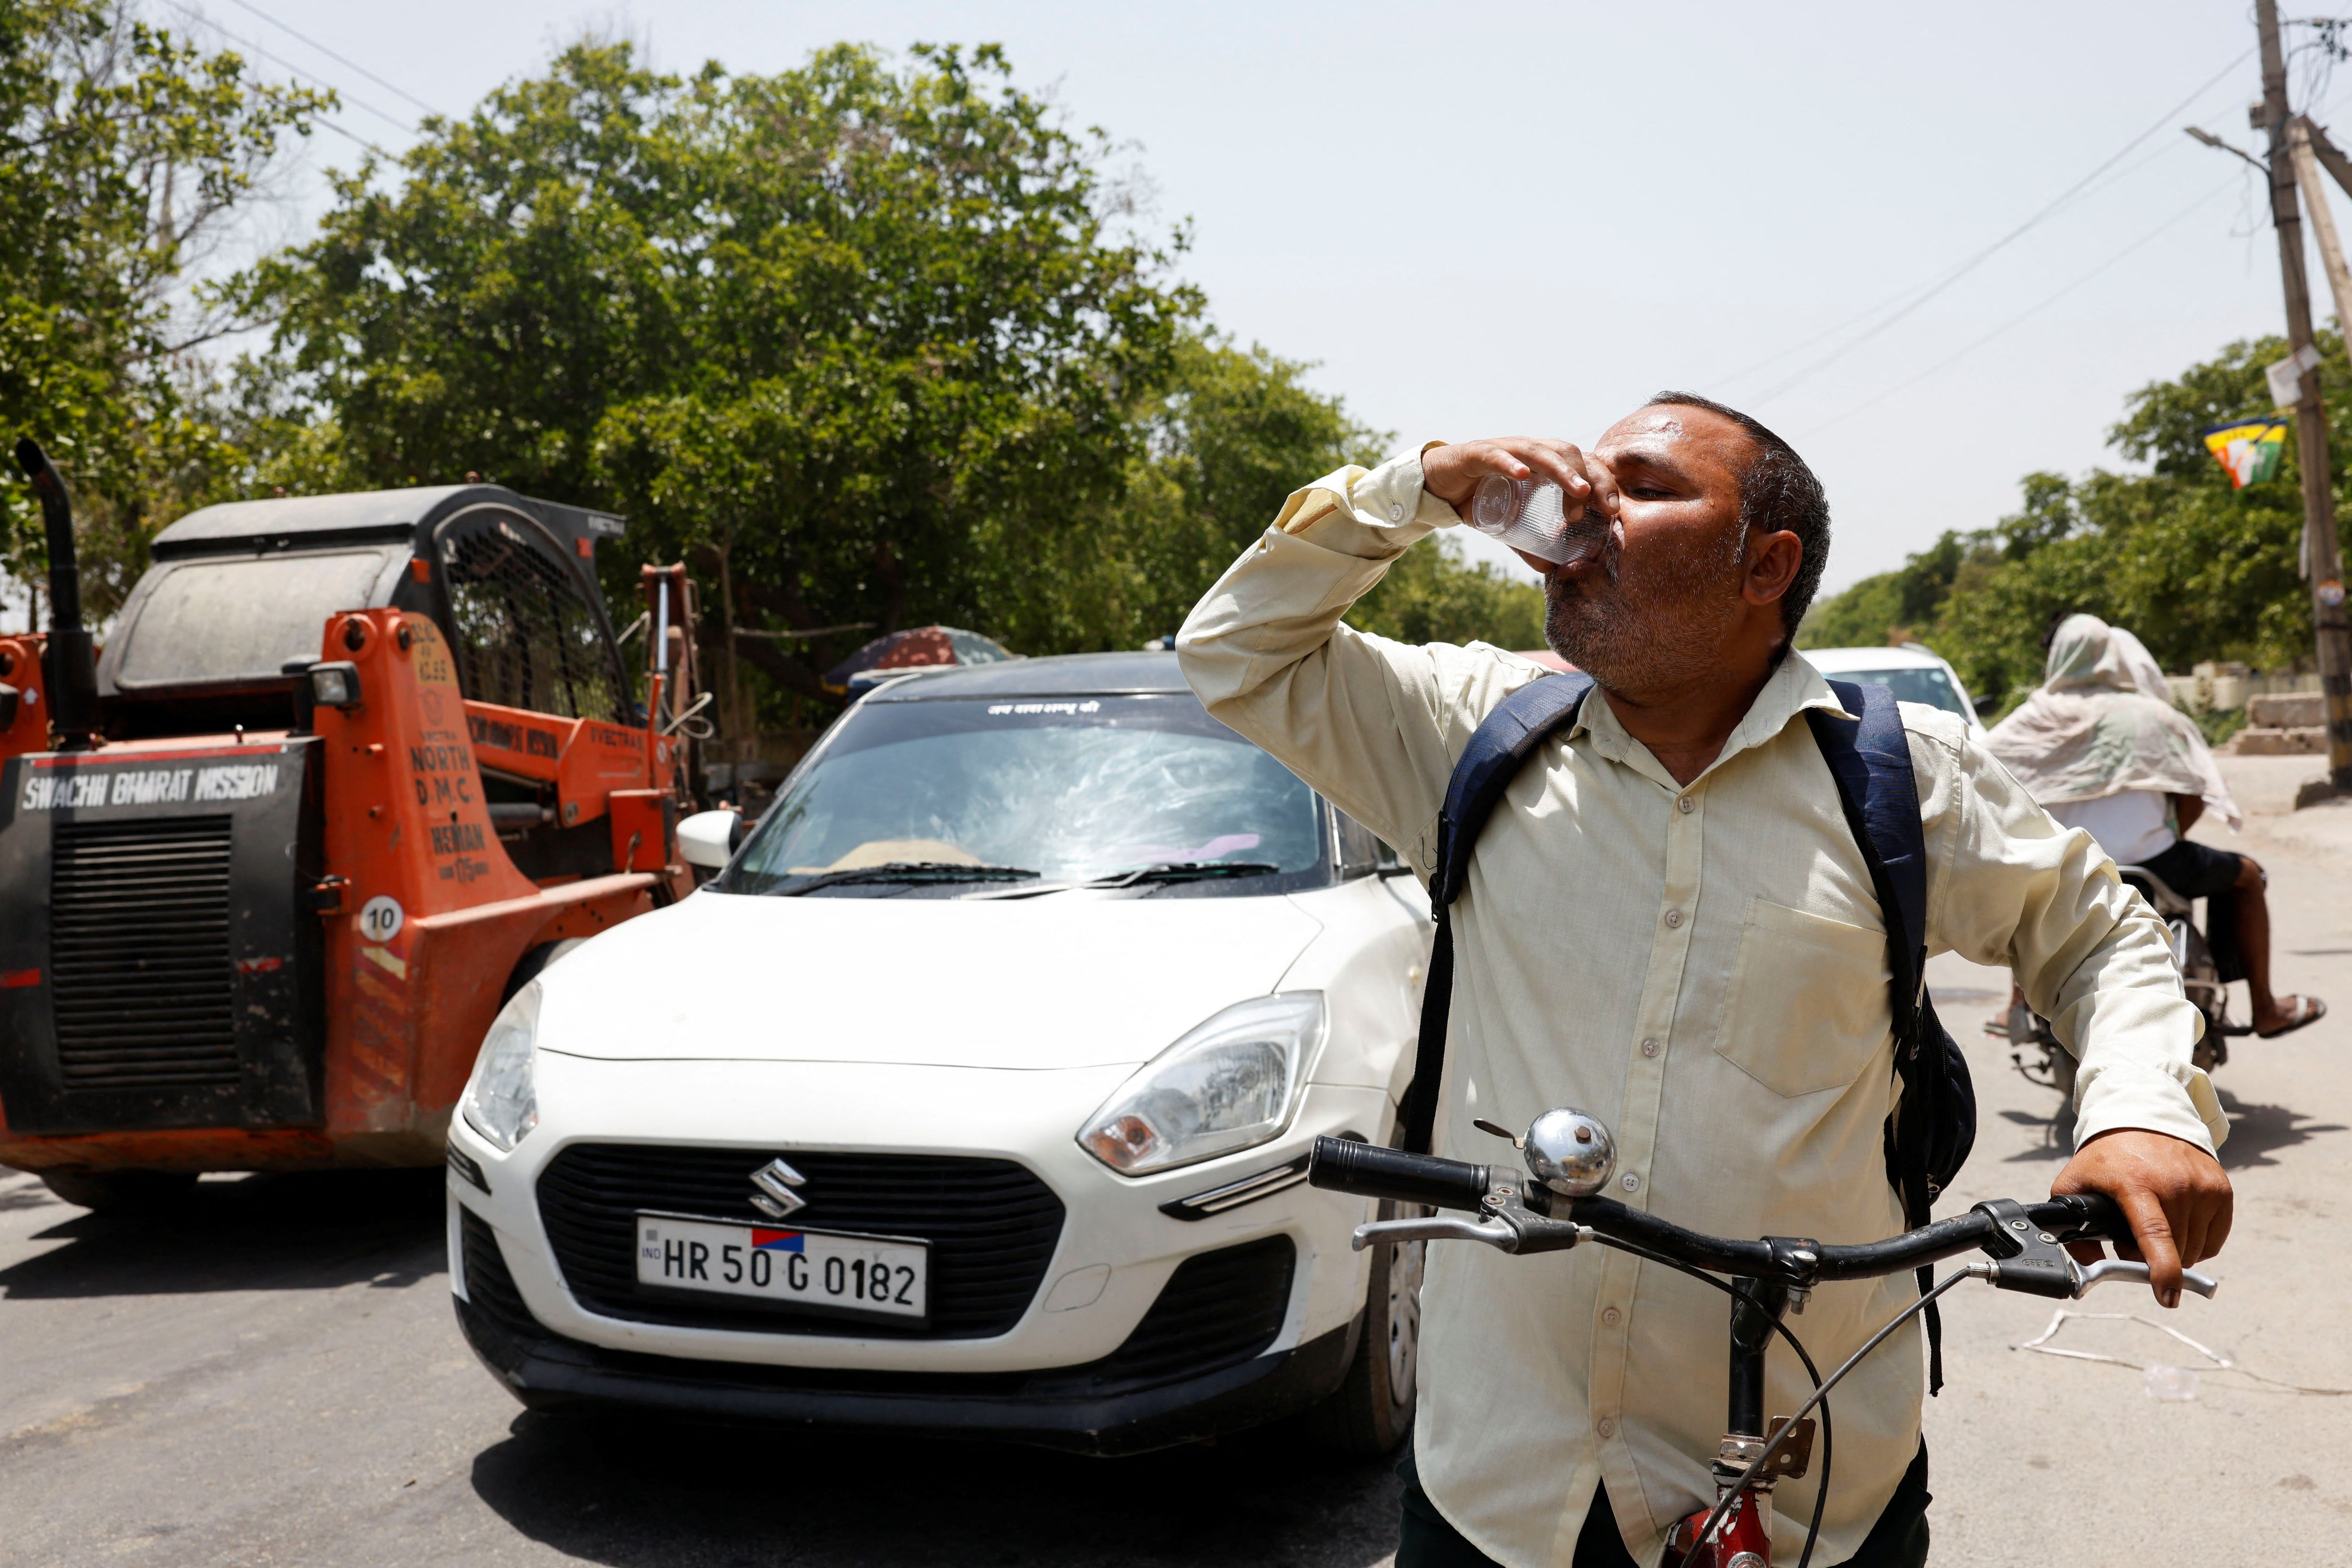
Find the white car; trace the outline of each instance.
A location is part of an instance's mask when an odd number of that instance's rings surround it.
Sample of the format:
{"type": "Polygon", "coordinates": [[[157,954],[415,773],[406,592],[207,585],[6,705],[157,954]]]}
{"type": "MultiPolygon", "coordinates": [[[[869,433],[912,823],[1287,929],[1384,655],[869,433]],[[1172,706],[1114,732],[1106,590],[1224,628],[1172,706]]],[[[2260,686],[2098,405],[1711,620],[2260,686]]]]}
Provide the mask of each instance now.
{"type": "Polygon", "coordinates": [[[1890,689],[1898,700],[1935,707],[1958,715],[1979,738],[1985,730],[1977,706],[1953,666],[1919,643],[1897,647],[1806,649],[1804,655],[1824,676],[1854,682],[1876,684],[1890,689]]]}
{"type": "Polygon", "coordinates": [[[913,676],[874,690],[835,725],[730,859],[720,813],[680,824],[682,847],[725,871],[677,906],[622,925],[551,964],[515,995],[490,1031],[449,1132],[451,1279],[465,1335],[490,1369],[529,1406],[633,1405],[732,1417],[995,1436],[1105,1454],[1173,1444],[1310,1409],[1325,1435],[1360,1452],[1390,1448],[1410,1424],[1418,1321],[1418,1248],[1349,1249],[1372,1205],[1305,1185],[1306,1154],[1318,1133],[1388,1142],[1408,1077],[1431,931],[1426,894],[1378,844],[1261,750],[1210,719],[1163,652],[1041,658],[913,676]]]}

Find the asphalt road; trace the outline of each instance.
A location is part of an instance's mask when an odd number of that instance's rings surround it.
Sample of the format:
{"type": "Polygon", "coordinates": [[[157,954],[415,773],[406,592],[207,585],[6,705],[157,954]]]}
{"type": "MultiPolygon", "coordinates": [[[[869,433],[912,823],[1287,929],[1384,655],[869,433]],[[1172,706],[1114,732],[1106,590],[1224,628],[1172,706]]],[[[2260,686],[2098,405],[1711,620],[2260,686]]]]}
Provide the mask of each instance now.
{"type": "MultiPolygon", "coordinates": [[[[96,1216],[56,1201],[28,1176],[0,1177],[0,1556],[13,1564],[612,1564],[616,1568],[805,1564],[1295,1564],[1301,1568],[1377,1568],[1394,1550],[1395,1482],[1386,1464],[1328,1460],[1281,1428],[1177,1452],[1106,1463],[1010,1448],[709,1430],[646,1421],[564,1422],[522,1415],[462,1345],[446,1300],[439,1173],[207,1179],[185,1208],[150,1221],[96,1216]]],[[[2071,1321],[2053,1344],[2199,1371],[2191,1400],[2155,1399],[2141,1369],[2011,1350],[2048,1323],[2049,1305],[1971,1289],[1947,1300],[1948,1391],[1928,1411],[1938,1562],[2021,1565],[2329,1561],[2352,1516],[2352,1400],[2293,1393],[2212,1363],[2139,1321],[2071,1321]]],[[[2307,759],[2257,759],[2229,765],[2256,817],[2238,847],[2270,864],[2284,983],[2333,996],[2338,1014],[2287,1041],[2242,1043],[2216,1077],[2237,1129],[2225,1152],[2241,1201],[2221,1300],[2160,1315],[2143,1293],[2112,1286],[2084,1309],[2161,1319],[2244,1368],[2288,1383],[2352,1388],[2347,1201],[2352,1168],[2352,803],[2283,814],[2307,759]]],[[[2063,1158],[2054,1095],[2019,1079],[1978,1023],[2005,994],[2006,975],[1941,962],[1934,977],[1947,1021],[1969,1047],[1983,1102],[1983,1132],[1955,1203],[2042,1193],[2063,1158]]]]}

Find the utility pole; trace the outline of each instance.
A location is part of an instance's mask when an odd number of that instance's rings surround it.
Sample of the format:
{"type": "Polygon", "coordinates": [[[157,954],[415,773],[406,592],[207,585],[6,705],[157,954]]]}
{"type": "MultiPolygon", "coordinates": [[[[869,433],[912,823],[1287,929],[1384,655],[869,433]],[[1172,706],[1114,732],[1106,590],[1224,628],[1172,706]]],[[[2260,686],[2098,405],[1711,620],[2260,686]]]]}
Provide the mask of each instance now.
{"type": "Polygon", "coordinates": [[[2348,267],[2326,197],[2315,145],[2315,129],[2306,118],[2297,115],[2291,125],[2289,140],[2296,181],[2304,203],[2308,206],[2312,231],[2328,279],[2339,322],[2352,325],[2352,267],[2348,267]]]}
{"type": "MultiPolygon", "coordinates": [[[[2315,364],[2302,369],[2296,420],[2305,521],[2305,556],[2312,587],[2317,662],[2323,686],[2330,782],[2337,791],[2352,792],[2352,622],[2347,622],[2329,459],[2326,416],[2315,364]]],[[[2296,163],[2276,0],[2256,0],[2263,91],[2259,127],[2267,132],[2272,208],[2279,244],[2290,347],[2298,357],[2314,342],[2297,193],[2296,163]]]]}

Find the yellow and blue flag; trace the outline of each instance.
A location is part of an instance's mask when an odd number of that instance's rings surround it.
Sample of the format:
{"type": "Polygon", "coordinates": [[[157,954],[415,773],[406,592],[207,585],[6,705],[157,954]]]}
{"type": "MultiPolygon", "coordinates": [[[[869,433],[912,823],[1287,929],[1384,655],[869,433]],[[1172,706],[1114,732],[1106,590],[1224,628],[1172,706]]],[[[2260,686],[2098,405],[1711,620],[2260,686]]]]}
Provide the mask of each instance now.
{"type": "Polygon", "coordinates": [[[2287,426],[2284,421],[2273,419],[2250,419],[2210,426],[2202,433],[2206,446],[2231,476],[2234,489],[2240,489],[2269,480],[2278,470],[2283,455],[2287,426]]]}

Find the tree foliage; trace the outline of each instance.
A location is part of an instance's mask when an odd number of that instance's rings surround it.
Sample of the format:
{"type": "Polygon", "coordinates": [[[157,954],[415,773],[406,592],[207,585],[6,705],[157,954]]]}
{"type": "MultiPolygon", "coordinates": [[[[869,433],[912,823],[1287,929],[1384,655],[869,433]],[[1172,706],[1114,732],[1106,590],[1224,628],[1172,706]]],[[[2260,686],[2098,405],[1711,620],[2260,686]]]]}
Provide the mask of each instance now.
{"type": "MultiPolygon", "coordinates": [[[[1298,485],[1349,460],[1374,461],[1382,439],[1302,382],[1306,366],[1225,342],[1202,326],[1202,300],[1172,272],[1185,237],[1139,237],[1132,202],[1106,172],[1107,140],[1066,132],[993,49],[918,48],[902,66],[845,45],[777,76],[651,73],[624,44],[582,43],[457,122],[434,122],[395,170],[372,165],[341,181],[320,237],[257,272],[243,299],[277,315],[277,467],[264,479],[308,489],[447,482],[472,471],[532,494],[618,510],[633,521],[612,585],[645,557],[690,560],[708,588],[706,624],[780,694],[819,695],[818,672],[876,629],[943,620],[1032,653],[1131,647],[1169,631],[1298,485]]],[[[1366,610],[1421,636],[1479,635],[1491,621],[1520,634],[1533,592],[1422,551],[1366,610]]]]}
{"type": "MultiPolygon", "coordinates": [[[[368,168],[342,182],[321,236],[257,279],[253,298],[282,313],[280,349],[336,426],[350,482],[391,486],[480,473],[535,495],[615,508],[633,518],[632,552],[727,564],[736,621],[758,630],[929,619],[979,624],[1026,644],[1078,645],[1108,633],[1098,610],[1117,573],[1086,541],[1087,523],[1112,509],[1140,442],[1129,411],[1164,379],[1199,296],[1168,271],[1182,235],[1149,244],[1126,231],[1126,204],[1102,175],[1103,139],[1063,131],[1044,101],[1015,88],[997,50],[918,49],[905,69],[846,45],[777,76],[731,75],[713,65],[685,79],[646,71],[622,43],[566,49],[545,76],[500,89],[464,122],[431,125],[392,185],[368,168]]],[[[784,686],[811,693],[840,640],[806,645],[745,639],[743,652],[784,686]]]]}
{"type": "MultiPolygon", "coordinates": [[[[1117,548],[1135,574],[1139,627],[1146,634],[1174,630],[1211,583],[1263,532],[1292,491],[1345,464],[1375,465],[1388,456],[1394,434],[1366,427],[1349,416],[1342,400],[1316,393],[1302,383],[1308,365],[1282,359],[1257,346],[1246,352],[1198,337],[1181,348],[1169,390],[1143,413],[1148,455],[1131,470],[1126,524],[1117,548]]],[[[1486,640],[1513,649],[1542,647],[1541,592],[1485,564],[1466,563],[1449,542],[1430,541],[1407,552],[1346,618],[1358,628],[1411,642],[1486,640]]]]}
{"type": "MultiPolygon", "coordinates": [[[[2127,398],[2125,417],[2109,430],[2110,446],[2150,471],[2127,475],[2097,468],[2077,479],[2040,472],[2022,480],[2020,508],[1984,531],[1947,534],[1896,571],[1866,579],[1815,608],[1799,637],[1800,647],[1874,646],[1914,637],[1931,643],[1979,694],[2020,696],[2042,679],[2043,634],[2054,615],[2082,609],[2133,629],[2168,669],[2179,670],[2206,658],[2236,658],[2264,668],[2288,668],[2310,658],[2309,592],[2297,569],[2302,515],[2294,442],[2273,480],[2238,492],[2201,441],[2205,427],[2268,410],[2263,367],[2288,352],[2283,339],[2240,342],[2176,380],[2148,384],[2127,398]]],[[[2330,425],[2342,432],[2352,411],[2352,373],[2340,335],[2324,334],[2322,380],[2330,392],[2330,425]]],[[[2338,461],[2338,510],[2351,496],[2338,461]]]]}
{"type": "MultiPolygon", "coordinates": [[[[235,53],[210,53],[137,18],[127,0],[9,0],[0,16],[0,401],[7,429],[37,436],[70,477],[79,507],[85,593],[94,612],[107,614],[142,563],[145,538],[238,460],[208,411],[197,347],[244,323],[226,300],[189,289],[189,272],[211,261],[289,134],[303,135],[330,96],[253,82],[235,53]]],[[[0,489],[0,566],[22,579],[46,564],[37,509],[20,486],[0,489]]]]}

